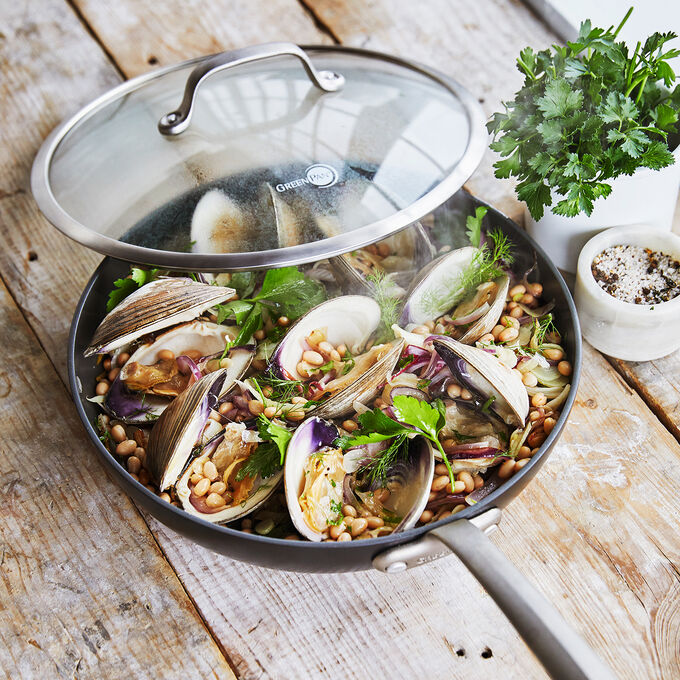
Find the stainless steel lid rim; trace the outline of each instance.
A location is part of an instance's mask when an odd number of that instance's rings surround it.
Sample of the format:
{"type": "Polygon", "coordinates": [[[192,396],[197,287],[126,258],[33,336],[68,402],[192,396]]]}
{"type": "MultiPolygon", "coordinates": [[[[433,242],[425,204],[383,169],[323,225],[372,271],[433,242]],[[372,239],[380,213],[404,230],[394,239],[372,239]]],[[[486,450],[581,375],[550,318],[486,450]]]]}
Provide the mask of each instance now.
{"type": "Polygon", "coordinates": [[[425,76],[454,95],[461,103],[470,128],[467,146],[460,160],[450,173],[421,197],[395,213],[354,230],[320,240],[277,249],[235,253],[190,253],[167,251],[125,243],[89,228],[64,210],[52,190],[49,175],[55,153],[59,145],[70,131],[109,104],[141,88],[147,83],[164,75],[203,62],[213,57],[200,57],[144,74],[123,83],[102,95],[55,128],[42,145],[34,162],[31,175],[32,192],[41,210],[50,222],[67,236],[91,249],[116,258],[140,264],[149,264],[172,269],[191,269],[205,271],[240,270],[301,264],[347,252],[365,246],[400,230],[423,217],[455,193],[477,168],[485,150],[488,137],[483,122],[485,117],[477,100],[457,82],[445,75],[417,63],[369,50],[336,46],[302,46],[305,51],[325,53],[336,52],[370,58],[396,65],[425,76]]]}

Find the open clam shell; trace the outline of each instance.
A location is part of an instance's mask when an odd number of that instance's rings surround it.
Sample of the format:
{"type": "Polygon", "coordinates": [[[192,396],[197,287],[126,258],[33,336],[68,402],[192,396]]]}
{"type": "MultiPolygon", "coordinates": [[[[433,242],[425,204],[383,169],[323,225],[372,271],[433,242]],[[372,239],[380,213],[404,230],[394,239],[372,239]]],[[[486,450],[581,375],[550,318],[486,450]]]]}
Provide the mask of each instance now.
{"type": "Polygon", "coordinates": [[[339,285],[347,292],[373,295],[375,287],[368,277],[382,272],[392,284],[390,293],[397,297],[403,297],[415,274],[434,259],[436,250],[423,226],[418,223],[374,245],[380,248],[385,245],[391,250],[387,255],[377,255],[366,248],[334,257],[329,260],[339,285]]]}
{"type": "MultiPolygon", "coordinates": [[[[459,341],[466,344],[474,344],[479,338],[488,333],[497,325],[500,318],[502,316],[509,287],[509,278],[506,274],[492,282],[495,287],[489,302],[489,309],[476,321],[468,329],[459,341]]],[[[476,294],[477,302],[480,302],[476,294]]]]}
{"type": "Polygon", "coordinates": [[[179,395],[163,412],[153,427],[149,439],[146,458],[147,466],[162,492],[175,484],[191,458],[195,447],[206,442],[209,437],[206,428],[211,411],[216,408],[220,394],[226,391],[227,369],[220,369],[203,377],[179,395]]]}
{"type": "Polygon", "coordinates": [[[243,211],[239,205],[220,189],[213,189],[205,193],[197,203],[192,216],[190,230],[190,237],[194,252],[211,253],[243,252],[255,236],[257,228],[252,219],[243,211]]]}
{"type": "Polygon", "coordinates": [[[138,347],[122,368],[119,377],[124,381],[135,371],[135,365],[150,366],[156,364],[159,360],[158,354],[163,350],[171,350],[176,357],[184,355],[188,351],[200,352],[200,356],[208,356],[224,350],[226,342],[235,339],[239,329],[204,321],[197,320],[176,326],[158,335],[150,342],[138,347]]]}
{"type": "Polygon", "coordinates": [[[404,326],[410,323],[419,324],[435,319],[451,310],[463,294],[463,290],[457,285],[463,272],[468,268],[478,250],[470,245],[452,251],[441,256],[429,264],[412,283],[407,295],[400,319],[400,325],[404,326]]]}
{"type": "Polygon", "coordinates": [[[177,495],[185,511],[208,521],[216,523],[228,523],[241,518],[252,512],[265,502],[274,491],[283,477],[283,468],[265,480],[259,476],[238,479],[238,471],[248,457],[254,453],[260,444],[256,431],[247,429],[244,423],[228,423],[221,434],[214,438],[210,443],[182,474],[176,485],[177,495]],[[197,495],[194,491],[196,487],[191,477],[209,461],[213,462],[218,476],[217,481],[222,481],[227,487],[229,501],[224,506],[210,507],[207,494],[197,495]]]}
{"type": "Polygon", "coordinates": [[[365,296],[349,295],[332,299],[315,307],[297,321],[280,342],[271,359],[270,370],[279,377],[290,380],[301,380],[297,368],[308,337],[314,330],[325,330],[327,341],[334,346],[344,343],[354,358],[355,366],[346,374],[338,377],[327,385],[330,396],[309,413],[325,418],[340,417],[349,413],[355,400],[365,403],[376,395],[379,387],[392,371],[399,357],[403,344],[401,340],[374,347],[364,354],[360,354],[380,323],[380,307],[373,299],[365,296]]]}
{"type": "Polygon", "coordinates": [[[195,282],[189,278],[177,277],[170,277],[153,281],[141,287],[126,298],[107,315],[96,330],[90,345],[85,351],[85,356],[109,352],[125,345],[147,334],[182,323],[196,319],[201,313],[213,306],[227,301],[234,297],[235,293],[234,289],[195,282]]]}
{"type": "Polygon", "coordinates": [[[529,401],[526,389],[518,375],[485,350],[465,344],[445,336],[437,336],[434,340],[434,348],[450,368],[455,379],[475,395],[481,404],[492,398],[489,408],[501,418],[506,424],[520,427],[524,425],[529,411],[529,401]]]}
{"type": "MultiPolygon", "coordinates": [[[[340,435],[336,426],[317,417],[310,417],[298,427],[289,443],[284,466],[284,482],[286,502],[293,524],[300,533],[311,541],[322,541],[326,536],[319,527],[312,526],[305,518],[305,514],[300,504],[300,498],[305,486],[305,468],[310,457],[315,454],[319,457],[325,450],[332,450],[333,441],[340,435]]],[[[330,494],[321,495],[319,499],[330,513],[330,502],[342,503],[344,471],[341,467],[339,479],[335,483],[330,494]]],[[[329,472],[336,473],[335,469],[329,472]]]]}
{"type": "Polygon", "coordinates": [[[344,454],[332,446],[339,433],[333,423],[314,417],[305,421],[296,431],[289,444],[284,469],[285,495],[291,519],[300,533],[312,541],[320,541],[327,538],[329,526],[343,519],[338,509],[346,504],[354,505],[359,513],[366,510],[371,514],[384,517],[387,526],[392,520],[392,532],[402,531],[414,526],[427,504],[434,473],[434,455],[432,447],[426,439],[419,437],[409,440],[409,454],[406,459],[398,460],[387,472],[384,483],[372,485],[359,476],[362,458],[370,459],[371,455],[378,455],[384,446],[348,451],[344,454]],[[376,497],[378,489],[390,491],[386,500],[379,502],[376,497]]]}
{"type": "MultiPolygon", "coordinates": [[[[148,424],[158,419],[163,412],[172,402],[173,398],[129,390],[122,379],[123,370],[111,384],[102,406],[111,416],[128,424],[148,424]]],[[[226,369],[227,375],[221,395],[245,374],[251,363],[255,353],[254,349],[250,347],[233,347],[227,355],[230,364],[226,369]]],[[[135,358],[134,354],[125,366],[135,358]]],[[[153,358],[153,353],[145,356],[153,358]]],[[[204,345],[203,349],[208,349],[208,345],[204,345]]]]}

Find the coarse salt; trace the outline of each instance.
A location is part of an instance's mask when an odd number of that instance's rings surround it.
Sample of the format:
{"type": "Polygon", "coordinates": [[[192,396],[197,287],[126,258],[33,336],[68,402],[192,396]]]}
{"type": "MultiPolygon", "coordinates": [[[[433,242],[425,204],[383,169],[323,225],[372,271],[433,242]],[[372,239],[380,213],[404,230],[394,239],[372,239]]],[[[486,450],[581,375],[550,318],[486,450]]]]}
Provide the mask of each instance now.
{"type": "Polygon", "coordinates": [[[606,248],[594,258],[591,267],[592,274],[599,286],[609,294],[622,301],[635,304],[652,305],[671,300],[680,294],[680,262],[671,256],[638,246],[628,245],[617,245],[606,248]]]}

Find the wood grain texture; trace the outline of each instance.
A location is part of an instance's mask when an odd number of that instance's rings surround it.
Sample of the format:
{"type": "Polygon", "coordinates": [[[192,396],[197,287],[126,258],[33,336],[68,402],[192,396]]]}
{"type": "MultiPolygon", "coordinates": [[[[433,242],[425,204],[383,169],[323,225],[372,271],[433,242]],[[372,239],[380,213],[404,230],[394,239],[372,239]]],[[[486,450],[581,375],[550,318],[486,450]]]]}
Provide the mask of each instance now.
{"type": "Polygon", "coordinates": [[[630,384],[641,394],[651,409],[674,435],[680,442],[680,350],[658,360],[644,362],[630,362],[612,359],[612,363],[625,379],[630,384]]]}
{"type": "Polygon", "coordinates": [[[128,1],[109,3],[98,0],[73,0],[84,18],[115,60],[122,72],[129,78],[148,71],[150,66],[171,64],[192,57],[206,55],[259,43],[284,40],[305,44],[332,43],[328,34],[316,27],[311,17],[296,0],[215,0],[208,2],[197,0],[173,0],[161,3],[150,0],[128,1]]]}
{"type": "Polygon", "coordinates": [[[12,294],[50,355],[65,357],[68,333],[67,319],[71,317],[78,297],[100,257],[63,236],[41,216],[31,196],[29,182],[31,163],[42,141],[56,124],[79,107],[119,82],[119,76],[68,6],[62,0],[34,1],[26,3],[3,3],[0,60],[2,75],[0,82],[0,115],[3,121],[0,131],[0,271],[10,286],[12,294]]]}
{"type": "Polygon", "coordinates": [[[0,539],[0,678],[50,678],[177,677],[168,660],[180,656],[189,677],[234,677],[226,661],[130,500],[109,480],[91,448],[63,385],[4,286],[0,283],[0,424],[0,496],[3,506],[0,539]]]}

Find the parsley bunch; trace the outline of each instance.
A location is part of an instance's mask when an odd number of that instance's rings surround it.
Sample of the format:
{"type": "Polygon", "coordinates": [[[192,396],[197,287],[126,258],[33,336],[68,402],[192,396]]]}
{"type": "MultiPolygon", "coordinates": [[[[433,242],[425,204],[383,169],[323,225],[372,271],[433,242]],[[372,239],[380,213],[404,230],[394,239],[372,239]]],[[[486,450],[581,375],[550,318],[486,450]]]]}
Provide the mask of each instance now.
{"type": "Polygon", "coordinates": [[[504,104],[505,111],[496,113],[487,125],[495,140],[490,146],[503,158],[494,164],[496,177],[505,178],[513,176],[519,179],[516,189],[518,198],[526,203],[533,218],[537,220],[543,216],[544,208],[552,205],[553,194],[562,197],[551,209],[555,214],[572,217],[581,212],[591,215],[595,199],[610,195],[611,185],[606,182],[623,174],[632,175],[640,166],[659,170],[674,163],[674,159],[667,141],[669,133],[675,133],[680,107],[680,85],[671,90],[676,77],[667,60],[680,55],[678,48],[667,49],[666,44],[678,36],[674,33],[653,33],[642,45],[639,41],[632,55],[624,43],[616,41],[619,32],[632,11],[632,7],[617,28],[593,28],[590,21],[582,22],[577,41],[535,53],[529,46],[521,52],[516,64],[526,79],[514,100],[504,104]]]}

